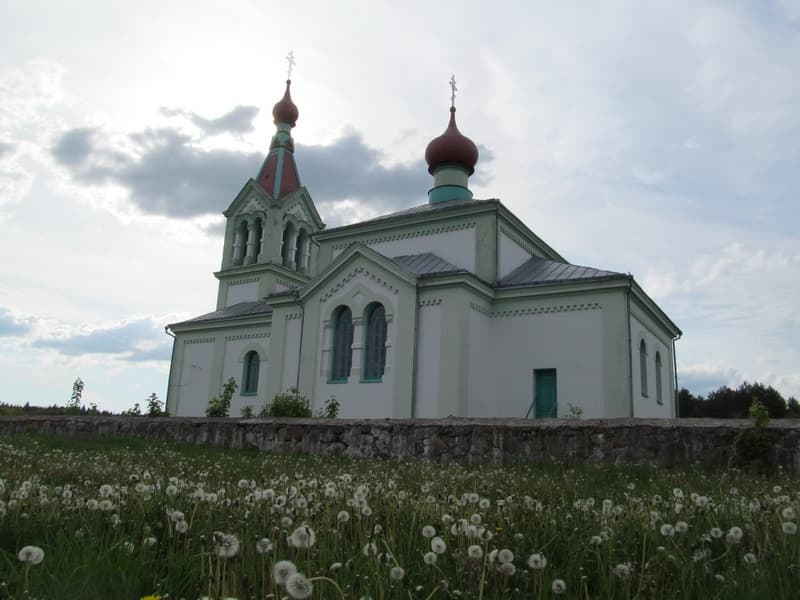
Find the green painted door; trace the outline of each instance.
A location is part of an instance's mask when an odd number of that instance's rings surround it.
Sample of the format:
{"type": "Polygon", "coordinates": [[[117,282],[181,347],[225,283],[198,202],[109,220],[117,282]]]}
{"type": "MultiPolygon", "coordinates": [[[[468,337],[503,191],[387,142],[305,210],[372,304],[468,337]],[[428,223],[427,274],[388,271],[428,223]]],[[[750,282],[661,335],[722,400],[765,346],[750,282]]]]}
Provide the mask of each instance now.
{"type": "Polygon", "coordinates": [[[557,418],[557,400],[556,369],[549,369],[547,370],[534,370],[534,386],[535,418],[557,418]]]}

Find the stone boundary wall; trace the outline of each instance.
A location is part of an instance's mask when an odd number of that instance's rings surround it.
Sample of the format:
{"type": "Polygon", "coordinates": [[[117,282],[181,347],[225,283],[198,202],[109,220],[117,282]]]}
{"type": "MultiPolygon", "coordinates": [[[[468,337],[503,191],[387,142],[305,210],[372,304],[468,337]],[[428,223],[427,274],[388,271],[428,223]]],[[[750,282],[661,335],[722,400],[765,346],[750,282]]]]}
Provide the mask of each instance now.
{"type": "MultiPolygon", "coordinates": [[[[753,425],[743,420],[679,419],[600,419],[596,420],[452,419],[365,420],[111,417],[73,416],[0,417],[0,436],[24,433],[91,436],[139,437],[231,448],[255,448],[266,453],[332,455],[357,458],[402,459],[422,459],[444,464],[503,464],[558,461],[570,463],[647,464],[668,467],[693,464],[714,468],[727,468],[733,453],[734,441],[739,432],[753,425]]],[[[772,462],[800,476],[800,420],[775,420],[765,429],[770,441],[772,462]]]]}

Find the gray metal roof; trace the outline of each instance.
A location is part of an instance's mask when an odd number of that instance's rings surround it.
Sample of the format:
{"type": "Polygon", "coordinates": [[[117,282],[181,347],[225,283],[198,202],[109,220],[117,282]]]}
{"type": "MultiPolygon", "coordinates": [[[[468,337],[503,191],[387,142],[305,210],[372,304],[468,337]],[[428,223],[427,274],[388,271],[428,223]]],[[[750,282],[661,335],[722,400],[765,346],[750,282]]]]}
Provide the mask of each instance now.
{"type": "Polygon", "coordinates": [[[390,259],[403,268],[409,271],[418,277],[428,275],[458,272],[465,270],[451,264],[433,253],[428,252],[420,254],[400,256],[390,259]]]}
{"type": "Polygon", "coordinates": [[[499,201],[495,199],[478,200],[474,199],[465,200],[460,199],[434,203],[428,203],[359,222],[323,230],[317,233],[323,235],[333,232],[355,228],[370,224],[399,219],[418,214],[430,214],[455,209],[459,207],[480,205],[490,203],[498,203],[499,201]]]}
{"type": "Polygon", "coordinates": [[[272,307],[263,301],[254,301],[250,302],[242,302],[184,321],[169,325],[169,327],[180,326],[190,324],[197,324],[233,320],[259,316],[266,316],[272,314],[272,307]]]}
{"type": "Polygon", "coordinates": [[[541,285],[561,283],[596,281],[611,279],[626,278],[626,274],[597,269],[549,260],[538,257],[532,257],[503,278],[497,284],[497,288],[519,286],[541,285]]]}

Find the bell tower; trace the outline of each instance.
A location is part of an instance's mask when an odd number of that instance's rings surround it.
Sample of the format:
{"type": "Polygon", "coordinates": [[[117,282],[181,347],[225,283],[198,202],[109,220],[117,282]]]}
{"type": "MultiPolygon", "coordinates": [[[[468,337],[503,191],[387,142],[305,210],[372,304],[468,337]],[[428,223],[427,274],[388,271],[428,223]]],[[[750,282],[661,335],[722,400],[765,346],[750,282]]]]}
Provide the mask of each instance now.
{"type": "Polygon", "coordinates": [[[271,140],[268,152],[256,177],[248,181],[225,212],[227,222],[221,270],[214,274],[220,281],[217,305],[218,309],[242,302],[258,301],[267,296],[302,284],[312,275],[316,262],[316,247],[311,235],[325,227],[306,188],[302,186],[294,154],[294,143],[291,133],[299,117],[299,112],[291,97],[291,74],[294,64],[294,55],[290,52],[287,58],[289,65],[284,95],[273,107],[272,114],[276,130],[271,140]]]}

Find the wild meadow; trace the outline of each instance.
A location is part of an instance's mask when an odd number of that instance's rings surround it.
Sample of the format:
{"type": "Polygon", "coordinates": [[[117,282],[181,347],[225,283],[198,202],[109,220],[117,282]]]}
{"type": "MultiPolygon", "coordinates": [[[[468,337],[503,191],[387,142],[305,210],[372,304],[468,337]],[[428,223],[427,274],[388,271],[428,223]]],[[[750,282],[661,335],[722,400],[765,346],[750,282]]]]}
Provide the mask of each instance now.
{"type": "Polygon", "coordinates": [[[622,466],[519,465],[503,467],[468,467],[270,455],[162,443],[145,440],[9,437],[0,440],[0,598],[131,599],[398,598],[792,598],[800,595],[800,537],[797,532],[800,497],[798,480],[780,472],[764,477],[731,470],[712,473],[690,468],[675,470],[622,466]]]}

